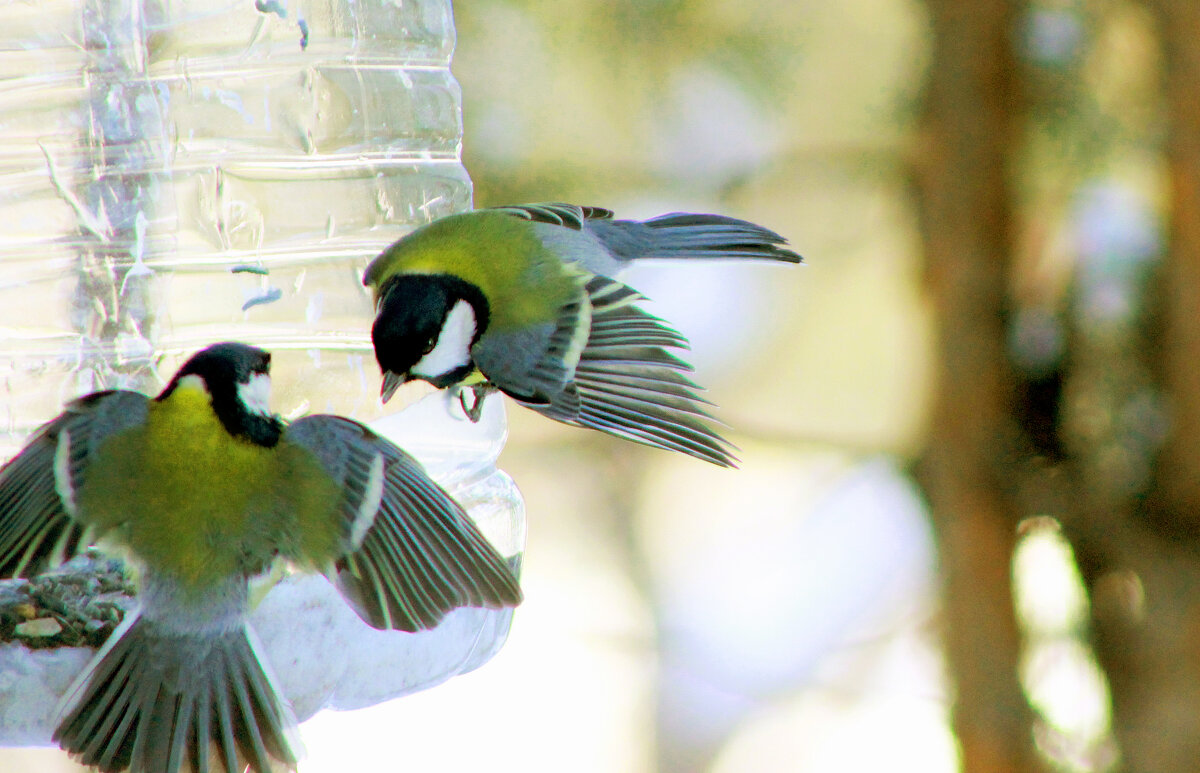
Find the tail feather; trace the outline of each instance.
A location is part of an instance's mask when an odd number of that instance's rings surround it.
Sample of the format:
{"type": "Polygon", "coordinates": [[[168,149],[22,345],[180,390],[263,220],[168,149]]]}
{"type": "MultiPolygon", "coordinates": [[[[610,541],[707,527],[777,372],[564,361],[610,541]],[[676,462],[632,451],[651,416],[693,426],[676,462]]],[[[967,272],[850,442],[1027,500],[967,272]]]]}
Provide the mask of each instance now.
{"type": "Polygon", "coordinates": [[[247,768],[259,773],[283,767],[294,768],[298,760],[289,736],[295,720],[259,660],[251,630],[243,624],[224,631],[182,631],[134,614],[113,634],[64,698],[67,707],[53,737],[82,762],[107,773],[128,769],[133,773],[173,773],[177,771],[241,773],[247,768]]]}
{"type": "Polygon", "coordinates": [[[748,221],[717,215],[685,213],[671,213],[644,222],[653,232],[653,248],[648,257],[703,258],[754,258],[799,263],[803,260],[797,253],[784,247],[786,240],[776,232],[748,221]]]}
{"type": "Polygon", "coordinates": [[[803,262],[800,255],[785,247],[786,239],[772,230],[750,222],[720,215],[689,213],[670,213],[643,222],[615,220],[593,220],[588,222],[589,229],[620,259],[763,259],[794,263],[803,262]]]}

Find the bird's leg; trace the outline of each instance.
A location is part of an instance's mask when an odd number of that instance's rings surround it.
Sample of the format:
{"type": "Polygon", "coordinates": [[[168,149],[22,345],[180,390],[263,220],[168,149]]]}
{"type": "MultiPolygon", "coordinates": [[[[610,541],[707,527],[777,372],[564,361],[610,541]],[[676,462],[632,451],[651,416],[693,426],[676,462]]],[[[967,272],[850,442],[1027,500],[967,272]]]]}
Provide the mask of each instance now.
{"type": "Polygon", "coordinates": [[[465,414],[472,423],[477,423],[481,417],[484,399],[491,393],[497,390],[490,382],[484,381],[479,383],[461,387],[459,393],[460,404],[465,414]],[[473,396],[473,400],[468,407],[467,396],[468,389],[473,396]]]}

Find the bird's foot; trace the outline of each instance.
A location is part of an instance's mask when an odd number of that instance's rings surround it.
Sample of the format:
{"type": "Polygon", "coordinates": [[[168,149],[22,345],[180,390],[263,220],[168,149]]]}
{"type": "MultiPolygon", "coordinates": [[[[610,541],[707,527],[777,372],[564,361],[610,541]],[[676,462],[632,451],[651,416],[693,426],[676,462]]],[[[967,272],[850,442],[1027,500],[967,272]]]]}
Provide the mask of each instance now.
{"type": "Polygon", "coordinates": [[[491,393],[496,391],[496,387],[487,382],[460,387],[459,396],[460,404],[467,418],[473,423],[478,423],[481,417],[485,398],[491,393]],[[469,405],[467,397],[469,391],[473,397],[469,405]]]}

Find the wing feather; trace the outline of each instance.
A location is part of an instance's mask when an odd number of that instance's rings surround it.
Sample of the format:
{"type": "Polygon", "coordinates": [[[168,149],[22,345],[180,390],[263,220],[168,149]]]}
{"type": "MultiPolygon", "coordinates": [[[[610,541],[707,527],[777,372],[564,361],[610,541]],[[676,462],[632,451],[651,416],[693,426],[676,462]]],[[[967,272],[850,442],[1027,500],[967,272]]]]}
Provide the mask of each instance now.
{"type": "Polygon", "coordinates": [[[0,469],[0,577],[29,577],[54,567],[86,548],[92,535],[84,518],[74,512],[74,493],[86,480],[89,465],[105,441],[116,434],[145,421],[148,399],[138,392],[115,390],[91,394],[68,405],[62,414],[40,428],[19,454],[0,469]]]}
{"type": "Polygon", "coordinates": [[[693,370],[690,365],[667,350],[687,348],[686,339],[660,319],[635,306],[642,296],[619,282],[596,275],[585,285],[591,308],[589,337],[564,387],[541,402],[525,400],[499,382],[495,385],[532,409],[563,422],[594,429],[657,448],[678,451],[721,466],[734,466],[733,447],[708,425],[712,418],[704,408],[712,404],[697,395],[698,386],[683,374],[693,370]]]}
{"type": "Polygon", "coordinates": [[[460,506],[432,480],[411,456],[357,422],[337,416],[315,415],[298,420],[287,429],[283,440],[311,451],[343,492],[339,509],[344,535],[336,563],[338,587],[363,619],[375,627],[414,631],[433,627],[451,610],[465,605],[495,608],[514,606],[522,600],[518,581],[511,568],[460,506]],[[377,493],[372,493],[373,478],[369,471],[382,458],[382,478],[377,493]]]}
{"type": "Polygon", "coordinates": [[[615,214],[610,210],[598,207],[581,206],[557,202],[514,205],[495,207],[491,209],[530,221],[562,226],[578,231],[583,230],[586,220],[611,220],[615,214]]]}

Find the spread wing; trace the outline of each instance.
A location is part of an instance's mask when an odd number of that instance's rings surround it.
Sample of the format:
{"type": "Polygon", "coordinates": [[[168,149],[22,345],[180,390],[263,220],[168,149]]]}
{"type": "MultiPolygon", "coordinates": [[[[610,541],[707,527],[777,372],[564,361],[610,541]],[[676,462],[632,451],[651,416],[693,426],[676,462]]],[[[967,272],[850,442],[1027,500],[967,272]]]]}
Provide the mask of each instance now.
{"type": "Polygon", "coordinates": [[[495,386],[528,407],[558,421],[594,429],[657,448],[678,451],[721,466],[733,466],[732,446],[707,425],[711,418],[703,407],[709,403],[697,395],[698,386],[685,375],[692,367],[667,350],[688,348],[686,339],[661,320],[634,305],[644,298],[629,287],[597,274],[589,278],[582,297],[563,308],[554,328],[505,336],[486,333],[472,351],[477,367],[495,386]]]}
{"type": "Polygon", "coordinates": [[[75,509],[75,494],[86,478],[89,464],[104,441],[115,434],[145,421],[149,399],[138,392],[115,390],[91,394],[69,404],[62,414],[39,429],[21,452],[0,469],[0,577],[28,577],[56,567],[87,547],[95,536],[75,509]]]}
{"type": "Polygon", "coordinates": [[[342,551],[336,562],[338,588],[364,621],[377,628],[413,631],[434,627],[449,611],[464,606],[499,608],[518,605],[522,597],[517,579],[506,561],[487,540],[455,500],[431,480],[419,463],[393,444],[353,420],[327,415],[312,415],[295,422],[286,430],[284,441],[310,450],[343,493],[338,509],[342,522],[342,551]]]}

